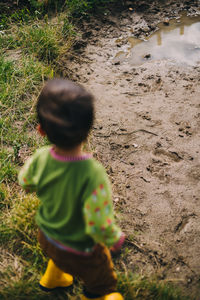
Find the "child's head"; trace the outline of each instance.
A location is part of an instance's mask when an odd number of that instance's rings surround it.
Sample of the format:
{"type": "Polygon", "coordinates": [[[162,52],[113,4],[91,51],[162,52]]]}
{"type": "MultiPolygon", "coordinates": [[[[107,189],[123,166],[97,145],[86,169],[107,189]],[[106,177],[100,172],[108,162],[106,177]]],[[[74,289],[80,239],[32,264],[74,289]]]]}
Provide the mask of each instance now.
{"type": "Polygon", "coordinates": [[[84,141],[85,141],[93,124],[94,116],[93,96],[81,86],[71,81],[62,79],[55,79],[48,82],[47,83],[42,90],[38,98],[37,107],[36,106],[38,118],[41,128],[46,134],[50,142],[61,148],[70,149],[80,145],[84,141]]]}

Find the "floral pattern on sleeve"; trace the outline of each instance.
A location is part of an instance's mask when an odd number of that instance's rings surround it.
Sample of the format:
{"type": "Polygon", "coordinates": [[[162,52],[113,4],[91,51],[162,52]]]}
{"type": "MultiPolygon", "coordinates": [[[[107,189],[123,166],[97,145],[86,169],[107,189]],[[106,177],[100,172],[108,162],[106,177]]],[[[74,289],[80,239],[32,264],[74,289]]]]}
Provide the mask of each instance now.
{"type": "Polygon", "coordinates": [[[83,211],[85,220],[86,228],[86,233],[94,239],[96,243],[103,243],[109,247],[110,247],[117,243],[120,238],[122,233],[120,229],[116,226],[113,213],[112,203],[109,194],[106,190],[103,184],[100,184],[92,193],[92,194],[85,202],[83,211]]]}

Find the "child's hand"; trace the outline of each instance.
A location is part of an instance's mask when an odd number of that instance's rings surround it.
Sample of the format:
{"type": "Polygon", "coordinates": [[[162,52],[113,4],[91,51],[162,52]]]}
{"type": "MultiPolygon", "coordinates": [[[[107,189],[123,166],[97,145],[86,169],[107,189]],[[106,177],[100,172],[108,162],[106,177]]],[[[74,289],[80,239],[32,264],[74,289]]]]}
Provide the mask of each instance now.
{"type": "Polygon", "coordinates": [[[115,255],[120,254],[121,250],[121,248],[125,240],[125,235],[126,234],[122,233],[120,238],[118,242],[110,248],[111,254],[115,256],[115,255]]]}

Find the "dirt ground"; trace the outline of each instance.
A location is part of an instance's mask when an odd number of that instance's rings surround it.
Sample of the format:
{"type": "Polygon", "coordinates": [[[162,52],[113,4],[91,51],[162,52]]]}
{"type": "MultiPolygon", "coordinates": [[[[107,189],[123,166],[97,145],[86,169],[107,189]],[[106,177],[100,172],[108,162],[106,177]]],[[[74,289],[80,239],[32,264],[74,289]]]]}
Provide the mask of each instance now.
{"type": "Polygon", "coordinates": [[[131,66],[128,61],[116,62],[113,58],[122,45],[117,45],[116,40],[122,37],[125,44],[131,28],[132,35],[141,38],[155,31],[158,23],[168,18],[176,17],[184,8],[191,16],[199,12],[200,1],[130,1],[125,3],[125,8],[116,7],[99,19],[92,19],[83,26],[82,37],[74,47],[76,55],[71,57],[71,61],[68,65],[78,81],[84,84],[97,98],[96,106],[97,114],[92,141],[96,157],[105,165],[113,184],[113,199],[120,224],[127,236],[125,262],[127,269],[144,274],[159,274],[159,278],[178,284],[186,295],[192,295],[196,299],[200,299],[200,178],[200,160],[199,156],[200,146],[200,65],[193,67],[166,60],[148,61],[139,66],[131,66]]]}

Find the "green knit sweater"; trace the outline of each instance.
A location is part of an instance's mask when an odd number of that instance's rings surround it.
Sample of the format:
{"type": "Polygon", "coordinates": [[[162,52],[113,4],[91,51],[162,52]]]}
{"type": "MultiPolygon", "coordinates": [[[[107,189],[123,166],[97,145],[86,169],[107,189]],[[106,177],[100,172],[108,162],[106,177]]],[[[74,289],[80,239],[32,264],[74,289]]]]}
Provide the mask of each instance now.
{"type": "Polygon", "coordinates": [[[120,239],[122,233],[120,229],[116,226],[113,214],[110,183],[104,167],[98,162],[92,158],[87,156],[80,157],[76,160],[68,157],[59,156],[54,152],[53,148],[48,146],[40,149],[29,159],[26,162],[19,174],[19,182],[24,189],[29,192],[36,192],[41,202],[36,215],[36,221],[41,230],[49,237],[75,250],[87,252],[91,250],[95,244],[100,242],[105,244],[110,247],[117,243],[120,239]]]}

